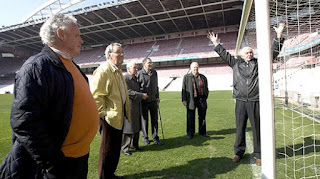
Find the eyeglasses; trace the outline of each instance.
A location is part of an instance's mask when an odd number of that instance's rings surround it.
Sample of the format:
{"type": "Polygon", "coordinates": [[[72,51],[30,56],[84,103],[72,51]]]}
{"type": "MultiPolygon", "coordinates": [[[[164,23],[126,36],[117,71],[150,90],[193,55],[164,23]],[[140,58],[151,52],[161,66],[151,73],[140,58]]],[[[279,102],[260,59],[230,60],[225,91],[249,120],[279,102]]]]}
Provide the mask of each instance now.
{"type": "Polygon", "coordinates": [[[126,53],[122,52],[112,52],[110,53],[120,54],[124,55],[126,53]]]}

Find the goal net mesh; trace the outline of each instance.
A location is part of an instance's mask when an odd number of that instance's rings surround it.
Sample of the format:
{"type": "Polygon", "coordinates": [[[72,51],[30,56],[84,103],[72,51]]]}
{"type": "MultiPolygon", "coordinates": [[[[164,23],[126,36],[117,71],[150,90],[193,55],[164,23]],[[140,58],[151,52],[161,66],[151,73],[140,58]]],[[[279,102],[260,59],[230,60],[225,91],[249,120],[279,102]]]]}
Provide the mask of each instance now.
{"type": "MultiPolygon", "coordinates": [[[[273,64],[273,77],[274,99],[276,141],[276,168],[277,178],[316,178],[320,177],[320,105],[319,101],[320,91],[320,65],[319,61],[320,49],[320,36],[319,32],[320,26],[320,0],[274,0],[270,2],[270,14],[271,38],[277,37],[272,27],[277,26],[280,21],[286,22],[286,27],[283,33],[285,40],[283,47],[277,59],[273,64]]],[[[254,9],[252,7],[242,46],[257,47],[255,27],[254,9]]]]}

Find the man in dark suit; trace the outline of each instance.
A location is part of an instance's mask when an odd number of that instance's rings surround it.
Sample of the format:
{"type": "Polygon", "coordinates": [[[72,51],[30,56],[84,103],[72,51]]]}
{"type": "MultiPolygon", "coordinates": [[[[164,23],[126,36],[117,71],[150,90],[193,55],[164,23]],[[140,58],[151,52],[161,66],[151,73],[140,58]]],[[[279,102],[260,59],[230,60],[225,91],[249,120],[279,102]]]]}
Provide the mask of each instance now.
{"type": "Polygon", "coordinates": [[[199,133],[199,135],[201,135],[205,137],[209,137],[206,133],[206,122],[205,118],[206,118],[207,103],[208,93],[209,95],[207,79],[204,75],[199,73],[199,64],[196,62],[192,62],[190,66],[191,72],[191,73],[186,74],[183,79],[182,90],[182,102],[185,107],[186,105],[187,111],[187,138],[192,139],[194,135],[195,131],[195,109],[198,108],[199,133]]]}
{"type": "Polygon", "coordinates": [[[143,100],[142,101],[142,133],[143,141],[145,145],[149,144],[148,131],[148,113],[150,110],[151,122],[151,128],[153,140],[156,144],[160,145],[162,144],[160,140],[159,141],[158,130],[158,104],[160,103],[159,94],[158,82],[158,78],[156,70],[153,69],[153,64],[151,59],[149,58],[145,58],[142,63],[143,63],[143,67],[138,73],[138,80],[140,84],[141,89],[143,93],[147,93],[148,97],[147,99],[143,100]]]}
{"type": "Polygon", "coordinates": [[[123,154],[127,155],[131,155],[132,153],[128,149],[132,148],[136,150],[141,150],[138,145],[139,139],[139,133],[141,129],[141,100],[144,99],[144,100],[148,98],[148,94],[140,92],[140,86],[137,79],[136,74],[137,76],[137,66],[135,62],[131,61],[126,66],[127,70],[127,74],[124,77],[127,85],[129,98],[130,108],[130,112],[131,120],[129,123],[128,120],[124,120],[123,136],[122,145],[122,150],[123,154]]]}

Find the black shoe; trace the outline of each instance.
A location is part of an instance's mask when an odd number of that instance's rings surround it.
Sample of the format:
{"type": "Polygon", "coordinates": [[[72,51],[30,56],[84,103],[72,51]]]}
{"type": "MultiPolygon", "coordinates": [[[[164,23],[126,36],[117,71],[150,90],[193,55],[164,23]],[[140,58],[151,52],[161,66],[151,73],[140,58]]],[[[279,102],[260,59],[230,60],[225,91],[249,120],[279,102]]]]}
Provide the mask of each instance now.
{"type": "Polygon", "coordinates": [[[129,156],[133,154],[129,151],[123,151],[123,154],[129,156]]]}
{"type": "Polygon", "coordinates": [[[187,135],[187,138],[192,139],[194,137],[192,136],[187,135]]]}
{"type": "Polygon", "coordinates": [[[232,161],[233,163],[237,163],[240,162],[241,158],[241,156],[235,155],[232,161]]]}
{"type": "Polygon", "coordinates": [[[155,144],[160,145],[162,145],[162,143],[159,139],[155,139],[153,140],[155,144]]]}

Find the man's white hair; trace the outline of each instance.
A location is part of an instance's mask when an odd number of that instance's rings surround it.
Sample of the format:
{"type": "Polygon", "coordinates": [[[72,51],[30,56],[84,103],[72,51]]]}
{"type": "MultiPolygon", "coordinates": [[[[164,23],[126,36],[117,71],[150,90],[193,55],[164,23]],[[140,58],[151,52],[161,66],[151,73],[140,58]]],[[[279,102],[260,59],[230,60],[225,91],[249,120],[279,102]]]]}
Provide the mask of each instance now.
{"type": "Polygon", "coordinates": [[[128,67],[132,67],[137,64],[136,63],[133,59],[133,61],[129,61],[126,65],[127,70],[130,68],[128,67]]]}
{"type": "Polygon", "coordinates": [[[245,56],[245,52],[248,50],[251,50],[253,53],[253,49],[250,47],[243,47],[239,52],[239,56],[241,57],[245,56]]]}
{"type": "Polygon", "coordinates": [[[199,67],[199,64],[197,62],[193,62],[190,64],[190,68],[194,68],[192,67],[197,66],[199,67]]]}
{"type": "Polygon", "coordinates": [[[40,29],[40,30],[39,34],[43,43],[47,45],[55,43],[58,37],[57,36],[57,31],[58,29],[62,29],[64,31],[69,30],[72,24],[77,24],[77,20],[74,16],[70,15],[62,14],[56,14],[51,17],[44,23],[40,29]]]}
{"type": "Polygon", "coordinates": [[[111,44],[107,46],[105,51],[105,55],[107,59],[109,58],[109,54],[113,52],[114,45],[115,46],[121,46],[119,47],[123,46],[119,43],[111,43],[111,44]]]}

